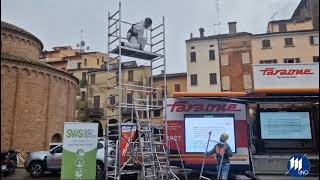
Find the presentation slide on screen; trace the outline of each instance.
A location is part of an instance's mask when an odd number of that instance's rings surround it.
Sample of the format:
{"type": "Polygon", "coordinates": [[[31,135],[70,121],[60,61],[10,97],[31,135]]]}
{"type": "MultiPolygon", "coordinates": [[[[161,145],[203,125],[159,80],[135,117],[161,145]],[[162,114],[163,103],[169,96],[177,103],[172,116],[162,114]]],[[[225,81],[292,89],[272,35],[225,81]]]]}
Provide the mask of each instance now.
{"type": "Polygon", "coordinates": [[[260,114],[261,130],[261,138],[264,139],[311,139],[311,129],[310,125],[309,112],[261,112],[260,114]]]}
{"type": "MultiPolygon", "coordinates": [[[[209,136],[208,132],[211,131],[211,138],[209,139],[219,142],[220,135],[223,133],[227,133],[229,136],[228,143],[232,151],[235,152],[236,148],[235,139],[235,134],[234,117],[231,115],[185,115],[185,134],[186,152],[205,152],[208,140],[208,136],[209,136]]],[[[217,143],[213,142],[209,143],[208,151],[212,150],[215,144],[217,143]]]]}

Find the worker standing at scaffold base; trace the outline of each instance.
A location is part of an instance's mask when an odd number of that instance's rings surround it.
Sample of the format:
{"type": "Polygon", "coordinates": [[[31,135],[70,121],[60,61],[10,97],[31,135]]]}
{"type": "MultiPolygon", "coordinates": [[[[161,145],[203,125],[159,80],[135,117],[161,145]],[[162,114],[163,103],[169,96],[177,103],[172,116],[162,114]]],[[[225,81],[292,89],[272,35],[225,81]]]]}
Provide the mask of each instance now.
{"type": "Polygon", "coordinates": [[[142,50],[144,49],[145,45],[147,42],[146,38],[144,37],[144,33],[145,29],[147,29],[151,26],[152,22],[151,18],[147,17],[143,22],[143,20],[135,24],[133,24],[127,33],[126,39],[129,40],[123,43],[124,46],[137,49],[142,50]]]}
{"type": "Polygon", "coordinates": [[[209,155],[214,154],[216,154],[217,164],[217,170],[222,180],[227,180],[230,167],[230,157],[232,156],[232,152],[230,147],[227,142],[227,141],[229,138],[228,134],[224,133],[222,133],[220,137],[220,143],[217,143],[212,150],[208,152],[209,155]],[[221,169],[220,167],[221,164],[221,169]],[[221,161],[222,159],[222,163],[221,161]]]}

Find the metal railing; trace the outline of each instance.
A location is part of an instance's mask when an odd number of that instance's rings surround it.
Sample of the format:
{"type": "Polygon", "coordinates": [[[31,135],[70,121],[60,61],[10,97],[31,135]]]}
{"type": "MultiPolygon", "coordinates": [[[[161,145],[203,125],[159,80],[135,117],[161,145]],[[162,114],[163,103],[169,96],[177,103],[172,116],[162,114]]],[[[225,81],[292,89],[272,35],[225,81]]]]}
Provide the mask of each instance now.
{"type": "Polygon", "coordinates": [[[86,80],[79,80],[79,85],[80,87],[84,87],[88,85],[88,81],[86,80]]]}
{"type": "Polygon", "coordinates": [[[87,110],[87,114],[89,117],[96,116],[103,116],[104,112],[104,109],[102,108],[88,108],[87,110]]]}

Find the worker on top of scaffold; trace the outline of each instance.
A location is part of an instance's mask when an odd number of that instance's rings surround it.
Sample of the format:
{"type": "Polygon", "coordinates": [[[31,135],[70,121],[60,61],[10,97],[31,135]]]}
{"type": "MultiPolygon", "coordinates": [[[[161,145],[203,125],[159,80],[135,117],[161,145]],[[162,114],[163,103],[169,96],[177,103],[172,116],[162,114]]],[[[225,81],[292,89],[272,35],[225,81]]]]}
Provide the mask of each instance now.
{"type": "Polygon", "coordinates": [[[222,180],[227,180],[230,167],[230,157],[232,156],[232,152],[230,147],[227,142],[227,141],[229,138],[228,134],[224,133],[222,133],[220,137],[220,143],[216,144],[212,150],[208,152],[209,155],[214,154],[216,154],[217,164],[217,169],[218,173],[220,170],[220,176],[222,180]],[[221,165],[221,170],[220,167],[220,163],[221,165]],[[221,162],[222,159],[222,164],[221,162]],[[223,160],[222,158],[223,156],[223,160]]]}
{"type": "Polygon", "coordinates": [[[145,45],[147,42],[146,38],[144,37],[144,33],[145,29],[147,29],[151,26],[152,22],[151,18],[148,17],[143,20],[137,23],[132,25],[130,29],[128,30],[126,38],[129,41],[124,42],[123,44],[124,46],[137,49],[142,50],[144,49],[145,45]]]}

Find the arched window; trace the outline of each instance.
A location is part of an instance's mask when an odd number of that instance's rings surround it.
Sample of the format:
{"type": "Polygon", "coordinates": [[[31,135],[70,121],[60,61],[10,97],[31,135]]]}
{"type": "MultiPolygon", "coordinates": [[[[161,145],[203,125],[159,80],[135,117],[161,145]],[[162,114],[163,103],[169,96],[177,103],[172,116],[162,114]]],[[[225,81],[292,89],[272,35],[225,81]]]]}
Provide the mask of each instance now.
{"type": "Polygon", "coordinates": [[[62,136],[58,133],[57,133],[53,135],[51,139],[51,143],[58,143],[62,142],[62,136]]]}

